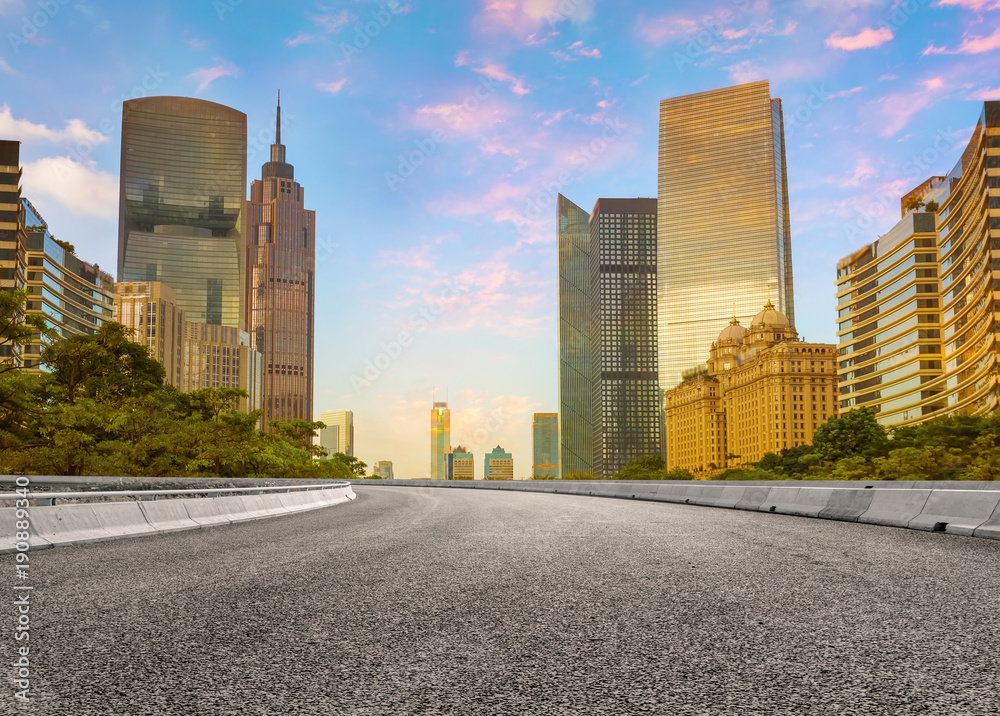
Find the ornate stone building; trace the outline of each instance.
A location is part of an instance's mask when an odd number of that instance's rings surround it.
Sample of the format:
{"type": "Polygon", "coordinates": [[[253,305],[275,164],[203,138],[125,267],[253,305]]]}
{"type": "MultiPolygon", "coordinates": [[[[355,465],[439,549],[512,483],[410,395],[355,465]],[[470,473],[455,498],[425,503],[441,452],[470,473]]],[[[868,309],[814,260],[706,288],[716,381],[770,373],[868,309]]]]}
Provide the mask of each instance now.
{"type": "Polygon", "coordinates": [[[665,420],[667,444],[667,465],[697,471],[739,466],[760,460],[764,454],[811,442],[818,427],[836,413],[837,346],[801,341],[792,323],[768,301],[746,329],[734,318],[711,346],[707,372],[687,376],[680,385],[665,394],[665,420]]]}

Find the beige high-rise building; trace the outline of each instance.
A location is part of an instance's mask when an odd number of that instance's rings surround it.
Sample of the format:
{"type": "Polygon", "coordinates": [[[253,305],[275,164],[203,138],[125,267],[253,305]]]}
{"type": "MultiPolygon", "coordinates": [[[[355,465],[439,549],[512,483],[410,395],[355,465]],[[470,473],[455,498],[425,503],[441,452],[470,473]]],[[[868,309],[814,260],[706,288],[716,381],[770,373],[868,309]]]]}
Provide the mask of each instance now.
{"type": "Polygon", "coordinates": [[[261,386],[262,364],[261,355],[251,347],[248,334],[235,328],[187,321],[184,325],[183,355],[180,390],[189,392],[204,388],[241,388],[247,391],[248,397],[240,400],[239,408],[248,411],[259,409],[261,398],[261,386]]]}
{"type": "Polygon", "coordinates": [[[113,319],[134,331],[133,340],[149,348],[150,354],[165,368],[165,382],[178,388],[182,386],[185,328],[184,312],[177,306],[175,292],[163,282],[119,282],[114,285],[115,294],[113,319]]]}
{"type": "Polygon", "coordinates": [[[355,449],[354,442],[354,430],[353,411],[344,410],[322,412],[319,420],[327,426],[319,430],[320,445],[329,452],[328,458],[338,452],[353,457],[355,449]]]}
{"type": "Polygon", "coordinates": [[[811,443],[817,429],[836,413],[837,367],[837,349],[834,345],[802,342],[790,320],[769,302],[753,318],[747,331],[735,317],[712,344],[706,370],[690,372],[680,385],[665,393],[665,418],[668,468],[680,467],[694,471],[704,471],[726,466],[735,467],[759,461],[766,453],[811,443]]]}
{"type": "Polygon", "coordinates": [[[771,99],[767,80],[664,100],[660,104],[657,236],[658,373],[661,391],[676,387],[685,371],[703,365],[705,349],[734,316],[746,323],[766,300],[773,299],[778,309],[794,321],[790,227],[781,99],[771,99]]]}
{"type": "Polygon", "coordinates": [[[255,348],[263,354],[263,404],[265,429],[269,429],[271,421],[311,420],[313,415],[315,267],[315,212],[305,209],[304,189],[294,178],[294,167],[286,161],[285,147],[281,142],[280,102],[279,98],[275,142],[271,147],[270,161],[262,165],[262,179],[252,181],[247,207],[246,324],[255,348]]]}

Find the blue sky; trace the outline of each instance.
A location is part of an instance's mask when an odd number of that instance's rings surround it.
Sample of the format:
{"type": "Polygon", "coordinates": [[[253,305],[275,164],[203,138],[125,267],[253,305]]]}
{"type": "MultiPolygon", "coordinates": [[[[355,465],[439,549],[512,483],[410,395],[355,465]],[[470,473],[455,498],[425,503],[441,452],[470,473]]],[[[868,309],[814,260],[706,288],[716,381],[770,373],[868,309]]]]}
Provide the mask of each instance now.
{"type": "Polygon", "coordinates": [[[977,120],[982,100],[1000,99],[1000,0],[713,0],[665,3],[634,0],[529,0],[264,2],[224,0],[83,3],[72,0],[0,0],[0,137],[21,140],[25,191],[58,237],[76,244],[80,257],[115,271],[121,100],[142,95],[194,95],[247,113],[251,150],[248,180],[256,176],[273,136],[274,94],[282,91],[284,144],[318,222],[316,410],[354,410],[358,456],[364,461],[392,460],[400,477],[429,475],[429,411],[432,394],[451,400],[453,445],[464,444],[477,455],[477,474],[482,475],[482,455],[498,443],[514,453],[516,475],[531,474],[531,413],[558,410],[555,194],[561,192],[586,209],[600,197],[656,196],[657,102],[670,97],[767,78],[784,103],[798,329],[809,340],[835,341],[833,285],[836,260],[883,233],[898,220],[898,197],[932,174],[944,174],[954,165],[977,120]]]}

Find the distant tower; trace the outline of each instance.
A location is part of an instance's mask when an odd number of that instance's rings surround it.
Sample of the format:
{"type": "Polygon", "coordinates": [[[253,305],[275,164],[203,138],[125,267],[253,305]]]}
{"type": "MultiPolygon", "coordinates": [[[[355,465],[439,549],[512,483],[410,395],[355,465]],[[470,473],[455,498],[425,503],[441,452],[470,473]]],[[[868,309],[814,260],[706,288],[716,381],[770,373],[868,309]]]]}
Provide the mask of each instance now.
{"type": "Polygon", "coordinates": [[[548,478],[559,479],[559,456],[558,413],[535,413],[533,417],[533,454],[532,477],[536,479],[548,478]]]}
{"type": "Polygon", "coordinates": [[[271,145],[270,160],[262,166],[262,179],[252,181],[247,209],[248,225],[246,255],[246,323],[253,345],[263,356],[263,426],[269,430],[271,421],[313,420],[315,264],[315,212],[304,208],[304,190],[294,179],[294,167],[286,161],[286,150],[281,140],[279,93],[275,143],[271,145]]]}
{"type": "Polygon", "coordinates": [[[447,455],[451,453],[450,440],[450,412],[447,402],[433,402],[430,418],[431,462],[430,479],[447,479],[447,455]]]}
{"type": "Polygon", "coordinates": [[[330,453],[327,457],[331,457],[336,453],[342,453],[348,456],[355,456],[353,411],[346,410],[324,411],[319,419],[327,426],[319,431],[319,444],[330,453]]]}

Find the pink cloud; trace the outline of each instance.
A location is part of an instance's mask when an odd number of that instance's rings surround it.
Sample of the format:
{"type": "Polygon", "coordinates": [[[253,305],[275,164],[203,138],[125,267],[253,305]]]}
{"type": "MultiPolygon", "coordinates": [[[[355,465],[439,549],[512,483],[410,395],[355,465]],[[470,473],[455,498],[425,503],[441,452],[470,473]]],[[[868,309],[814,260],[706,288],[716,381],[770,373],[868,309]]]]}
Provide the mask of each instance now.
{"type": "Polygon", "coordinates": [[[229,76],[234,77],[238,76],[238,69],[231,63],[216,58],[218,64],[212,67],[196,69],[183,79],[199,82],[195,93],[200,92],[207,88],[213,81],[220,78],[229,76]]]}
{"type": "Polygon", "coordinates": [[[967,99],[973,101],[993,101],[1000,100],[1000,87],[996,88],[984,88],[973,92],[967,96],[967,99]]]}
{"type": "Polygon", "coordinates": [[[349,24],[351,19],[347,9],[343,9],[338,12],[327,12],[321,15],[310,15],[310,20],[328,34],[338,33],[343,27],[349,24]]]}
{"type": "Polygon", "coordinates": [[[317,83],[316,87],[321,90],[329,93],[333,95],[340,93],[349,82],[349,78],[341,78],[343,79],[326,83],[317,83]]]}
{"type": "Polygon", "coordinates": [[[674,15],[676,16],[666,16],[650,19],[640,17],[637,26],[637,34],[648,43],[656,46],[660,46],[674,40],[685,38],[701,29],[701,25],[693,19],[674,15]]]}
{"type": "Polygon", "coordinates": [[[864,28],[858,35],[845,36],[838,32],[831,35],[826,39],[825,43],[828,47],[848,51],[852,51],[877,47],[894,39],[894,34],[888,26],[877,29],[871,28],[864,28]]]}
{"type": "Polygon", "coordinates": [[[285,39],[285,45],[291,47],[295,47],[302,44],[307,44],[317,42],[318,38],[313,35],[309,34],[304,31],[300,31],[297,36],[285,39]]]}
{"type": "Polygon", "coordinates": [[[493,32],[510,32],[527,37],[545,23],[550,26],[566,21],[580,24],[593,19],[596,0],[573,0],[569,3],[565,0],[482,0],[482,10],[477,21],[485,30],[493,32]]]}
{"type": "Polygon", "coordinates": [[[891,137],[904,128],[913,116],[937,100],[937,95],[947,87],[941,77],[934,77],[921,82],[922,89],[911,93],[898,93],[885,96],[873,103],[881,112],[883,117],[881,136],[891,137]]]}
{"type": "Polygon", "coordinates": [[[520,96],[529,94],[530,90],[525,87],[521,78],[515,77],[508,72],[505,66],[496,63],[492,63],[481,67],[472,69],[473,71],[496,81],[511,85],[511,91],[520,96]]]}
{"type": "Polygon", "coordinates": [[[923,56],[941,54],[980,54],[1000,49],[1000,28],[998,28],[990,35],[985,37],[973,35],[965,35],[960,46],[954,50],[950,50],[946,47],[937,47],[931,44],[922,52],[923,56]]]}
{"type": "Polygon", "coordinates": [[[996,10],[1000,9],[1000,0],[939,0],[938,5],[943,6],[955,6],[976,11],[981,11],[996,10]]]}

